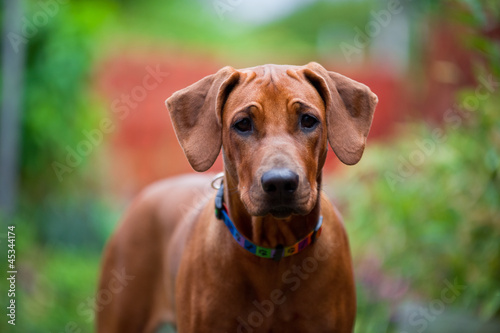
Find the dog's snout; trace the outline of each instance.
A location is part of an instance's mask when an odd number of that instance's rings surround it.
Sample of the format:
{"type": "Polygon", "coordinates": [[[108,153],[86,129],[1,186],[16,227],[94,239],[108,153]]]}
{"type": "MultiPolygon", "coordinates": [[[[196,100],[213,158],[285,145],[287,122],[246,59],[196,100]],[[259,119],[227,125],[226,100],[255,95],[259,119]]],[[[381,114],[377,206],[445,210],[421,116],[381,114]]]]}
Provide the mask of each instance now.
{"type": "Polygon", "coordinates": [[[290,195],[294,193],[297,189],[299,184],[299,176],[294,172],[288,169],[282,168],[277,168],[266,172],[262,175],[261,182],[263,190],[268,194],[272,196],[276,196],[280,197],[284,195],[290,195]]]}

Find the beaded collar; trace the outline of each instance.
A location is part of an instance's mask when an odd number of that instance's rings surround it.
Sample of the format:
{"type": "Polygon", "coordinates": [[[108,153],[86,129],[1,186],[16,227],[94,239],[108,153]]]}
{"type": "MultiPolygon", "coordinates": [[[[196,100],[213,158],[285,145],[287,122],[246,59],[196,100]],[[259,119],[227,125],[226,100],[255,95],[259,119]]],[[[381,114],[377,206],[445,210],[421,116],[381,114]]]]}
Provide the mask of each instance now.
{"type": "Polygon", "coordinates": [[[271,259],[278,261],[283,257],[291,256],[300,252],[315,241],[321,235],[323,218],[324,217],[320,216],[316,225],[312,231],[306,236],[293,245],[285,247],[281,244],[274,248],[268,248],[259,246],[250,241],[239,232],[229,217],[227,208],[224,203],[223,188],[223,184],[221,183],[216,196],[215,203],[215,214],[218,220],[222,220],[227,227],[238,244],[251,253],[259,257],[271,259]]]}

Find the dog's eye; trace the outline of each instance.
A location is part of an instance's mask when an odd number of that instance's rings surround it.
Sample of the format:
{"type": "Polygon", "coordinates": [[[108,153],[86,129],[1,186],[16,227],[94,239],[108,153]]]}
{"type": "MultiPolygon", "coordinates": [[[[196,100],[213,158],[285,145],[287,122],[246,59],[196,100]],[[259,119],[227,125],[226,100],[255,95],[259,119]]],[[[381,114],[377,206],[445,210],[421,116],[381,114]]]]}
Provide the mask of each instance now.
{"type": "Polygon", "coordinates": [[[250,119],[251,118],[243,118],[235,123],[233,126],[238,132],[243,133],[247,133],[251,131],[252,131],[252,123],[250,119]]]}
{"type": "Polygon", "coordinates": [[[316,126],[319,122],[316,118],[310,115],[304,114],[306,115],[302,115],[300,123],[302,128],[307,129],[312,129],[316,127],[316,126]]]}

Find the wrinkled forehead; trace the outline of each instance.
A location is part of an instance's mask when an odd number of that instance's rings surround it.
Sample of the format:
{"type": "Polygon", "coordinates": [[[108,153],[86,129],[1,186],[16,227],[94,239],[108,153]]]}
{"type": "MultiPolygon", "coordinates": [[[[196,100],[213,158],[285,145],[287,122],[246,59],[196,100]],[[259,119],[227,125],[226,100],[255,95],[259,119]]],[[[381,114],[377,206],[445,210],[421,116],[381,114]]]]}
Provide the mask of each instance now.
{"type": "Polygon", "coordinates": [[[324,108],[323,102],[319,94],[312,84],[308,81],[300,71],[302,67],[296,66],[274,65],[266,65],[238,70],[240,73],[240,79],[229,96],[226,102],[227,110],[233,110],[247,106],[253,103],[259,103],[263,107],[282,107],[287,105],[295,100],[298,100],[320,109],[324,108]]]}

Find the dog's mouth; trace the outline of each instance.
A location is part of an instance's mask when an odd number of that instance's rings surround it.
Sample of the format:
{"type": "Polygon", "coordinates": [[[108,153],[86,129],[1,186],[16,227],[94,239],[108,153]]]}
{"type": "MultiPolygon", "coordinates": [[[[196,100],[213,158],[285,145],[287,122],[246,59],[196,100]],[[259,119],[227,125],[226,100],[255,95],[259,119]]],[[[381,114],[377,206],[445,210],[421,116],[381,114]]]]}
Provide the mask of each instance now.
{"type": "Polygon", "coordinates": [[[306,215],[310,212],[309,205],[300,204],[296,204],[296,202],[290,203],[272,204],[268,202],[268,203],[262,205],[258,205],[255,210],[248,212],[252,215],[257,216],[263,216],[270,215],[275,218],[280,219],[285,219],[293,215],[306,215]]]}
{"type": "Polygon", "coordinates": [[[273,207],[273,208],[269,210],[269,214],[270,214],[275,218],[282,219],[287,218],[295,212],[296,211],[292,208],[284,206],[279,206],[277,207],[273,207]]]}

